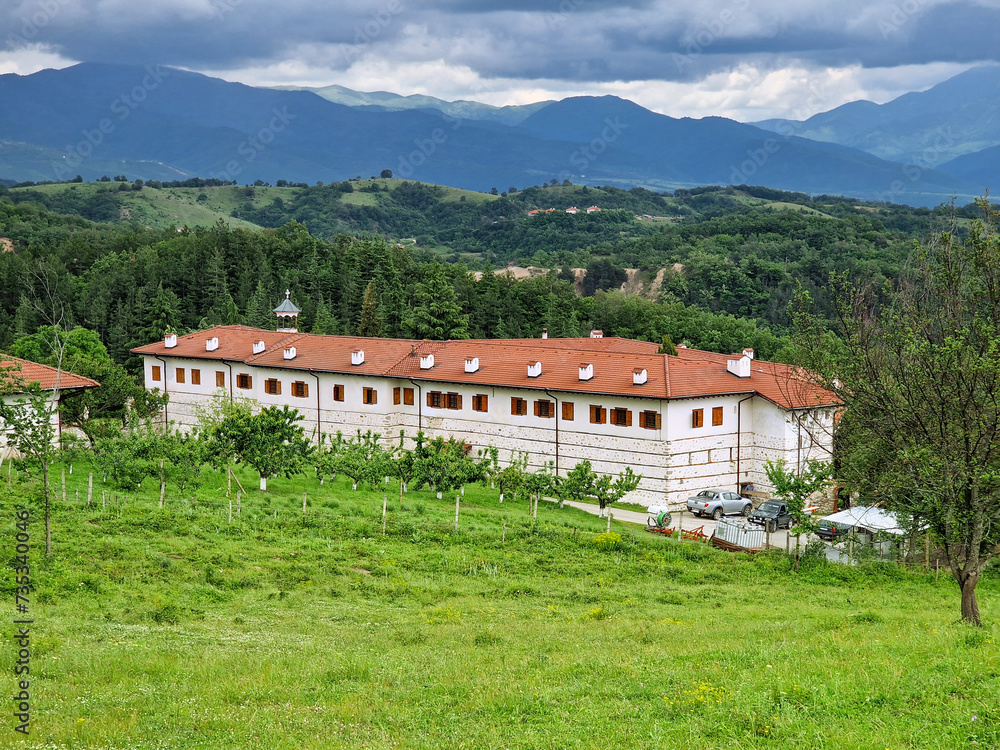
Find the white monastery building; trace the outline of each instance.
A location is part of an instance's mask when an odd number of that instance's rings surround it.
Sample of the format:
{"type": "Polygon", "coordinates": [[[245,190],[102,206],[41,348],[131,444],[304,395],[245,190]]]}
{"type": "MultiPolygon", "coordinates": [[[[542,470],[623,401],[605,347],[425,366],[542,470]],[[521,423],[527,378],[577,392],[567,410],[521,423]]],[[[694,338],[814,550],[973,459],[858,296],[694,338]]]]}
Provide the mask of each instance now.
{"type": "Polygon", "coordinates": [[[144,358],[145,386],[170,395],[163,419],[183,429],[196,424],[196,408],[221,392],[232,399],[247,398],[263,406],[288,404],[302,412],[305,431],[312,436],[373,430],[388,443],[398,443],[401,430],[410,439],[421,430],[431,437],[456,437],[475,450],[495,445],[504,463],[521,451],[529,454],[529,470],[552,463],[559,475],[566,475],[580,460],[589,459],[597,472],[617,474],[629,465],[643,479],[627,501],[680,503],[700,489],[715,487],[769,491],[764,462],[783,460],[793,469],[812,459],[829,460],[837,402],[834,396],[807,381],[792,367],[754,360],[752,349],[730,356],[678,347],[676,356],[658,353],[658,344],[592,334],[590,338],[428,341],[299,334],[294,326],[298,310],[286,299],[277,310],[282,326],[278,331],[224,325],[133,349],[144,358]]]}

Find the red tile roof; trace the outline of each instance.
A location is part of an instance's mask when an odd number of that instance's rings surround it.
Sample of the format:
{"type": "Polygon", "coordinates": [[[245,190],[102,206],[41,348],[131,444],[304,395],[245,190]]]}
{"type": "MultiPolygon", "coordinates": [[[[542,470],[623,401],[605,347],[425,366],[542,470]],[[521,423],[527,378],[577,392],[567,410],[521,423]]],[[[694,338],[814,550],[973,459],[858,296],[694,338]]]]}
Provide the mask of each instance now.
{"type": "Polygon", "coordinates": [[[658,354],[658,344],[612,337],[598,338],[425,341],[281,333],[238,326],[222,326],[177,338],[177,347],[167,349],[162,341],[133,349],[133,353],[159,356],[239,361],[250,365],[308,371],[367,374],[374,376],[490,386],[666,399],[755,393],[787,409],[836,405],[834,395],[812,384],[801,372],[784,365],[753,361],[749,378],[738,378],[727,371],[727,361],[744,355],[727,355],[681,348],[676,357],[658,354]],[[586,381],[579,380],[580,363],[593,364],[594,376],[586,381]],[[634,371],[647,369],[648,381],[641,385],[632,384],[634,371]],[[542,373],[537,377],[528,377],[528,363],[542,362],[542,373]],[[465,373],[465,360],[479,358],[479,370],[465,373]],[[352,366],[352,350],[364,350],[364,363],[352,366]],[[434,354],[434,367],[421,370],[421,357],[434,354]],[[218,336],[218,350],[206,352],[205,341],[218,336]],[[265,352],[253,355],[253,342],[264,340],[265,352]],[[295,358],[285,360],[284,351],[294,346],[295,358]]]}
{"type": "Polygon", "coordinates": [[[0,355],[0,382],[7,381],[18,378],[27,383],[39,383],[44,390],[53,390],[57,387],[62,390],[98,387],[99,383],[91,379],[64,371],[60,371],[55,368],[7,355],[0,355]]]}

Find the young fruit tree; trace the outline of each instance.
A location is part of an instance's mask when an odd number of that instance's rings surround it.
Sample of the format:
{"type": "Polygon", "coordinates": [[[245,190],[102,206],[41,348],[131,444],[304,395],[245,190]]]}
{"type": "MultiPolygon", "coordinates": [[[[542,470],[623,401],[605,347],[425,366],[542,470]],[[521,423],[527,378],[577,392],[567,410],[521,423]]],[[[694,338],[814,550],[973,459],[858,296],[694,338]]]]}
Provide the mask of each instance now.
{"type": "Polygon", "coordinates": [[[268,477],[277,473],[287,477],[302,472],[312,449],[303,429],[298,423],[302,418],[299,412],[286,406],[281,407],[271,406],[254,415],[238,413],[225,417],[211,433],[210,439],[218,445],[216,453],[234,456],[236,461],[252,466],[260,474],[260,491],[266,491],[268,477]]]}
{"type": "Polygon", "coordinates": [[[38,383],[26,383],[14,369],[0,365],[0,435],[6,444],[18,451],[25,461],[38,467],[42,477],[42,486],[45,521],[45,552],[48,556],[51,551],[51,491],[49,471],[57,450],[54,444],[57,434],[54,416],[58,406],[58,390],[54,395],[42,389],[38,383]]]}
{"type": "Polygon", "coordinates": [[[598,501],[600,509],[599,517],[605,517],[608,505],[618,502],[627,494],[636,489],[642,477],[634,473],[631,467],[628,467],[615,478],[610,475],[602,475],[595,472],[589,460],[584,460],[576,465],[561,483],[560,491],[563,497],[577,500],[593,496],[598,501]]]}
{"type": "Polygon", "coordinates": [[[979,201],[986,218],[973,224],[967,239],[944,233],[918,248],[896,283],[884,287],[844,277],[834,278],[833,291],[842,346],[822,347],[823,327],[807,314],[800,315],[803,351],[812,353],[804,364],[821,375],[822,384],[839,396],[845,406],[835,436],[836,476],[847,488],[858,492],[863,501],[906,514],[926,525],[943,550],[961,593],[961,619],[981,626],[976,590],[980,575],[1000,544],[1000,241],[995,230],[995,214],[985,201],[979,201]]]}

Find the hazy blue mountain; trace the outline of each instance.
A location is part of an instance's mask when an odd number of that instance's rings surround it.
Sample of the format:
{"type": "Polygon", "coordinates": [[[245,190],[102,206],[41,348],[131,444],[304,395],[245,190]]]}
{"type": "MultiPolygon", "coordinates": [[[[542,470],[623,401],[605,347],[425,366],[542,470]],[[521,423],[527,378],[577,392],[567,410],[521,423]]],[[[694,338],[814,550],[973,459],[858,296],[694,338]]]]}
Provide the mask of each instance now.
{"type": "Polygon", "coordinates": [[[987,148],[977,152],[958,157],[941,166],[950,173],[981,186],[981,193],[992,188],[995,196],[1000,190],[1000,145],[987,148]]]}
{"type": "Polygon", "coordinates": [[[402,96],[394,93],[381,91],[371,92],[360,92],[338,85],[331,85],[324,87],[311,87],[279,86],[274,88],[281,90],[301,90],[310,91],[332,102],[353,107],[368,107],[383,111],[396,111],[416,109],[432,110],[461,119],[492,121],[508,125],[517,125],[534,112],[548,105],[552,101],[545,101],[524,105],[498,107],[467,100],[460,100],[451,102],[425,95],[414,95],[402,96]]]}
{"type": "Polygon", "coordinates": [[[937,169],[954,158],[1000,144],[1000,66],[981,66],[962,73],[925,91],[908,93],[882,105],[866,101],[855,101],[813,116],[804,121],[774,119],[753,123],[765,129],[856,148],[883,158],[937,169]]]}
{"type": "Polygon", "coordinates": [[[677,119],[653,113],[629,101],[612,96],[571,98],[552,104],[529,117],[521,126],[536,136],[565,139],[589,145],[575,151],[569,162],[580,169],[570,169],[570,178],[577,182],[590,181],[589,171],[601,167],[606,156],[598,152],[607,144],[607,153],[625,151],[647,159],[642,171],[649,182],[674,180],[694,184],[756,184],[811,193],[843,194],[891,201],[938,204],[952,191],[967,194],[970,186],[950,175],[883,160],[858,150],[798,137],[783,138],[759,128],[718,117],[677,119]]]}
{"type": "Polygon", "coordinates": [[[378,106],[353,107],[335,103],[311,92],[256,88],[166,68],[82,64],[62,70],[45,70],[29,76],[0,75],[0,139],[39,148],[34,162],[26,163],[23,156],[0,163],[0,178],[17,179],[68,179],[79,173],[87,180],[109,173],[109,162],[135,165],[121,170],[130,178],[163,179],[164,172],[249,182],[256,180],[328,181],[376,175],[388,167],[397,176],[476,190],[531,186],[555,179],[623,187],[641,186],[664,189],[712,184],[759,184],[782,189],[935,205],[953,194],[975,196],[981,188],[949,175],[884,161],[861,151],[797,137],[783,138],[756,127],[721,118],[679,119],[658,115],[617,97],[575,97],[538,108],[517,125],[446,115],[434,108],[387,111],[378,106]]]}

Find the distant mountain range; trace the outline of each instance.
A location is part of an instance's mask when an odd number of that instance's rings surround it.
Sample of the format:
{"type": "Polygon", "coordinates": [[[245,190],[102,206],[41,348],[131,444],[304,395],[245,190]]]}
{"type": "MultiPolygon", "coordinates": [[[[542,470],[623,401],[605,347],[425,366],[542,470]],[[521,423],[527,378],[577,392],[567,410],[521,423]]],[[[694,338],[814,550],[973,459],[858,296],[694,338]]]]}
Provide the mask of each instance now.
{"type": "MultiPolygon", "coordinates": [[[[906,165],[833,138],[841,131],[860,141],[865,125],[826,129],[827,137],[817,140],[805,124],[771,121],[756,126],[716,117],[700,119],[666,117],[616,97],[578,97],[517,107],[493,107],[472,102],[447,102],[429,97],[402,97],[384,92],[363,94],[336,86],[307,91],[256,88],[170,68],[121,66],[85,63],[61,70],[45,70],[28,76],[0,75],[0,180],[92,179],[121,172],[133,179],[181,179],[187,176],[216,177],[244,183],[263,181],[328,182],[392,170],[395,176],[482,191],[540,184],[554,179],[594,185],[641,186],[657,190],[745,183],[816,194],[825,193],[934,206],[954,195],[963,203],[984,191],[978,162],[956,162],[953,172],[942,159],[906,165]]],[[[981,142],[947,151],[948,158],[989,145],[985,128],[977,128],[981,142]]],[[[847,122],[853,104],[844,106],[837,122],[847,122]]],[[[905,96],[918,103],[935,90],[905,96]]],[[[859,113],[880,105],[856,102],[859,113]]]]}

